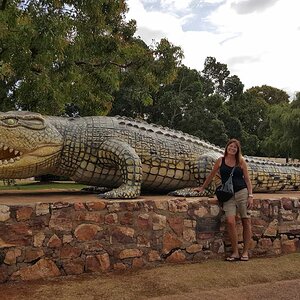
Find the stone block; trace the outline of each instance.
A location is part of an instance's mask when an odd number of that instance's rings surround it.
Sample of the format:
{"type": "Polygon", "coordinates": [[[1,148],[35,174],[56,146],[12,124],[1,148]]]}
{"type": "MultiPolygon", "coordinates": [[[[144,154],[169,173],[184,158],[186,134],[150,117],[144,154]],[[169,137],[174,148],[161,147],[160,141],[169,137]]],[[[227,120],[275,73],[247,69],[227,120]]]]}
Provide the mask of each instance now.
{"type": "Polygon", "coordinates": [[[10,217],[10,208],[8,206],[4,205],[0,205],[0,222],[4,222],[8,220],[10,217]]]}
{"type": "Polygon", "coordinates": [[[170,227],[178,236],[182,236],[183,232],[183,228],[184,222],[183,218],[179,216],[175,216],[173,217],[169,217],[168,216],[167,221],[170,227]]]}
{"type": "Polygon", "coordinates": [[[282,241],[282,252],[285,254],[292,253],[297,251],[297,247],[296,242],[298,242],[294,239],[295,240],[288,240],[282,241]]]}
{"type": "Polygon", "coordinates": [[[145,264],[144,260],[140,257],[136,258],[135,257],[132,261],[132,268],[136,269],[138,268],[142,268],[145,264]]]}
{"type": "Polygon", "coordinates": [[[104,221],[105,219],[105,224],[117,224],[118,222],[118,215],[115,213],[110,213],[106,215],[105,214],[104,221]]]}
{"type": "Polygon", "coordinates": [[[33,208],[31,207],[25,207],[27,206],[19,208],[16,212],[16,217],[17,221],[23,221],[28,220],[30,219],[33,212],[33,208]]]}
{"type": "Polygon", "coordinates": [[[45,239],[45,235],[44,232],[41,231],[39,232],[38,233],[34,235],[34,239],[33,243],[34,247],[38,247],[36,248],[42,247],[43,243],[45,239]]]}
{"type": "Polygon", "coordinates": [[[139,257],[143,255],[143,252],[141,250],[137,249],[126,249],[122,250],[119,254],[119,258],[122,259],[130,258],[139,257]]]}
{"type": "Polygon", "coordinates": [[[101,267],[99,262],[97,258],[96,257],[92,255],[88,255],[86,258],[85,266],[85,270],[88,272],[97,272],[101,271],[101,267]]]}
{"type": "Polygon", "coordinates": [[[108,271],[111,267],[109,254],[108,253],[105,253],[97,255],[96,256],[100,264],[101,270],[104,271],[108,271]]]}
{"type": "Polygon", "coordinates": [[[125,227],[118,227],[113,230],[112,234],[113,240],[114,238],[117,242],[124,243],[131,243],[133,242],[133,238],[135,233],[135,231],[133,228],[125,227]]]}
{"type": "Polygon", "coordinates": [[[55,263],[51,260],[49,259],[45,259],[41,258],[38,262],[31,266],[23,268],[13,273],[11,277],[12,280],[18,280],[20,279],[25,281],[30,280],[34,280],[60,276],[61,274],[55,263]]]}
{"type": "Polygon", "coordinates": [[[49,214],[49,204],[47,203],[37,203],[35,208],[35,212],[37,216],[49,214]]]}
{"type": "Polygon", "coordinates": [[[60,258],[63,259],[71,259],[79,257],[81,253],[81,250],[79,248],[73,247],[67,244],[60,249],[60,258]]]}
{"type": "Polygon", "coordinates": [[[165,228],[166,226],[166,216],[157,214],[153,214],[152,221],[152,229],[155,230],[160,230],[165,228]]]}
{"type": "Polygon", "coordinates": [[[62,243],[61,239],[55,234],[53,235],[52,235],[47,244],[47,247],[52,248],[60,248],[62,244],[62,243]]]}
{"type": "Polygon", "coordinates": [[[91,202],[87,202],[86,205],[87,209],[91,211],[101,211],[105,209],[106,207],[106,202],[105,202],[101,200],[97,200],[99,201],[91,202]]]}
{"type": "Polygon", "coordinates": [[[155,250],[150,250],[148,254],[148,258],[149,262],[160,261],[161,259],[159,252],[155,250]]]}
{"type": "Polygon", "coordinates": [[[186,199],[175,199],[173,200],[169,200],[168,203],[169,207],[169,211],[176,213],[185,212],[187,212],[188,208],[188,204],[186,199]]]}
{"type": "Polygon", "coordinates": [[[171,255],[166,258],[166,261],[170,263],[181,263],[185,262],[186,258],[185,254],[181,251],[183,250],[178,250],[174,252],[171,255]]]}
{"type": "Polygon", "coordinates": [[[181,247],[182,243],[183,242],[174,235],[174,234],[168,232],[164,234],[163,239],[163,248],[162,252],[165,254],[169,253],[172,249],[178,248],[181,247]]]}
{"type": "Polygon", "coordinates": [[[54,230],[61,231],[71,231],[72,229],[72,221],[67,213],[64,212],[59,210],[56,210],[52,213],[49,224],[49,228],[54,230]]]}
{"type": "Polygon", "coordinates": [[[78,275],[83,273],[84,271],[84,262],[82,258],[77,258],[75,259],[64,261],[62,265],[64,270],[67,275],[78,275]]]}
{"type": "Polygon", "coordinates": [[[194,244],[190,245],[190,246],[186,248],[186,252],[192,254],[202,251],[203,246],[200,244],[194,244]]]}
{"type": "Polygon", "coordinates": [[[102,228],[96,225],[92,224],[81,224],[75,229],[74,234],[76,238],[80,241],[86,241],[93,240],[95,237],[97,233],[97,232],[102,231],[102,228]]]}

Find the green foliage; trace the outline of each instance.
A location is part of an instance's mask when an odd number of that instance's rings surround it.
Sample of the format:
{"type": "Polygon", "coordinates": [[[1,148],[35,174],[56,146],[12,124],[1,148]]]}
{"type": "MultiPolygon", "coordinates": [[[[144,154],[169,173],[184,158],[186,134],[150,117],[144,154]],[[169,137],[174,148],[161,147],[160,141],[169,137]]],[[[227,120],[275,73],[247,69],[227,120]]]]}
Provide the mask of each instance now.
{"type": "Polygon", "coordinates": [[[121,73],[121,80],[119,92],[114,93],[114,101],[111,113],[109,114],[114,115],[118,114],[132,117],[145,118],[148,114],[149,108],[154,102],[153,97],[158,91],[161,86],[164,86],[172,83],[175,78],[183,55],[181,49],[173,45],[164,39],[154,45],[151,49],[139,39],[134,39],[134,46],[130,52],[130,58],[133,63],[121,73]]]}
{"type": "Polygon", "coordinates": [[[268,104],[262,99],[256,97],[247,91],[238,97],[233,97],[228,101],[227,106],[232,116],[233,116],[239,119],[243,127],[244,131],[250,134],[258,135],[258,131],[262,123],[266,117],[268,108],[268,104]]]}
{"type": "Polygon", "coordinates": [[[288,104],[284,106],[281,106],[278,105],[271,108],[269,116],[270,134],[265,140],[263,144],[264,148],[268,155],[279,157],[285,157],[300,158],[300,138],[299,134],[300,130],[300,108],[292,108],[292,104],[288,104]]]}
{"type": "Polygon", "coordinates": [[[270,86],[264,85],[260,87],[256,86],[251,88],[247,90],[247,94],[248,93],[252,95],[256,98],[260,98],[264,100],[267,103],[271,105],[289,103],[289,95],[284,91],[270,86]]]}
{"type": "Polygon", "coordinates": [[[242,141],[244,153],[250,155],[267,155],[299,157],[299,129],[300,92],[289,104],[289,95],[284,91],[267,85],[252,87],[244,92],[244,86],[238,76],[231,75],[227,65],[219,62],[213,57],[207,57],[202,72],[190,69],[181,64],[183,53],[181,48],[163,39],[149,46],[140,38],[135,36],[137,23],[133,20],[126,21],[127,6],[125,0],[94,0],[84,1],[64,0],[13,0],[1,2],[0,11],[0,110],[22,109],[55,115],[78,113],[83,116],[88,115],[114,115],[118,114],[143,119],[192,134],[221,146],[225,145],[228,139],[235,137],[242,141]]]}
{"type": "MultiPolygon", "coordinates": [[[[81,115],[93,115],[106,114],[111,111],[114,98],[119,96],[118,91],[122,89],[119,95],[131,100],[139,106],[147,106],[152,104],[152,98],[151,93],[158,90],[159,85],[171,82],[176,73],[176,68],[182,56],[180,48],[172,45],[166,40],[162,40],[154,49],[150,49],[140,39],[133,37],[136,30],[135,20],[125,21],[125,15],[127,8],[124,0],[119,1],[101,0],[79,1],[67,0],[63,1],[51,0],[38,1],[34,0],[22,1],[8,1],[3,7],[0,18],[0,83],[1,110],[16,109],[30,110],[48,114],[62,114],[67,103],[72,103],[78,107],[81,115]]],[[[137,109],[135,115],[143,113],[137,109]]]]}
{"type": "Polygon", "coordinates": [[[211,88],[206,90],[210,92],[211,93],[215,92],[223,94],[225,92],[224,89],[225,81],[228,76],[229,76],[230,72],[228,69],[226,64],[223,64],[216,61],[216,58],[212,57],[207,57],[204,63],[203,76],[206,80],[206,81],[211,83],[207,85],[211,88]]]}

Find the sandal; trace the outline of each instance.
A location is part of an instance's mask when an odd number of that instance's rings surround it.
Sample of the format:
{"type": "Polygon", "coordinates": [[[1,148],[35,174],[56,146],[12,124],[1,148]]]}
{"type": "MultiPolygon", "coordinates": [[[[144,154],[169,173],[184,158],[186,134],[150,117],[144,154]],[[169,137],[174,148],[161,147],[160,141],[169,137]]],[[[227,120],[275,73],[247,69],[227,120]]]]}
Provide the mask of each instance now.
{"type": "Polygon", "coordinates": [[[227,256],[225,260],[229,262],[233,262],[238,261],[241,259],[238,257],[232,256],[228,256],[228,258],[227,256]]]}
{"type": "Polygon", "coordinates": [[[248,261],[249,259],[249,257],[247,256],[242,255],[240,258],[240,261],[248,261]]]}

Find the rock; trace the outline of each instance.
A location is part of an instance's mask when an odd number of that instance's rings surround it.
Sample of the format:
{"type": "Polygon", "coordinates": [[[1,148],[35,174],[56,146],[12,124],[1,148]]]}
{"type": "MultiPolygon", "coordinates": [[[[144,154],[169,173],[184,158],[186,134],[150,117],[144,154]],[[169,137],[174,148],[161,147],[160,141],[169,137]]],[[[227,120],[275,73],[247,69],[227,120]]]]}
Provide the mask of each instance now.
{"type": "Polygon", "coordinates": [[[0,222],[4,222],[8,220],[10,217],[10,208],[8,206],[4,205],[0,205],[0,222]]]}
{"type": "Polygon", "coordinates": [[[110,268],[110,259],[108,253],[102,253],[104,254],[96,255],[96,256],[100,264],[102,272],[103,271],[108,271],[110,268]]]}
{"type": "Polygon", "coordinates": [[[56,234],[52,235],[47,244],[48,247],[51,248],[57,248],[61,247],[62,243],[62,242],[56,234]]]}
{"type": "Polygon", "coordinates": [[[22,207],[16,211],[16,217],[17,221],[23,221],[28,220],[30,219],[33,212],[33,208],[31,207],[22,207]]]}
{"type": "Polygon", "coordinates": [[[130,258],[139,257],[143,255],[143,252],[141,250],[137,249],[125,249],[121,251],[119,255],[119,258],[122,259],[130,258]]]}
{"type": "Polygon", "coordinates": [[[13,280],[17,280],[19,279],[27,281],[28,280],[33,280],[53,277],[60,276],[61,274],[55,263],[51,260],[42,258],[36,263],[32,266],[26,267],[19,270],[12,274],[11,279],[13,280]]]}
{"type": "Polygon", "coordinates": [[[165,254],[169,253],[172,249],[181,247],[182,243],[177,237],[170,233],[166,233],[163,237],[163,248],[162,252],[165,254]]]}
{"type": "Polygon", "coordinates": [[[74,234],[76,238],[80,241],[84,241],[93,240],[95,237],[98,231],[102,231],[102,228],[96,225],[90,224],[81,224],[75,229],[74,234]]]}
{"type": "Polygon", "coordinates": [[[168,256],[166,260],[167,262],[176,263],[180,263],[185,261],[186,259],[185,255],[184,254],[181,250],[178,250],[174,252],[169,256],[168,256]]]}

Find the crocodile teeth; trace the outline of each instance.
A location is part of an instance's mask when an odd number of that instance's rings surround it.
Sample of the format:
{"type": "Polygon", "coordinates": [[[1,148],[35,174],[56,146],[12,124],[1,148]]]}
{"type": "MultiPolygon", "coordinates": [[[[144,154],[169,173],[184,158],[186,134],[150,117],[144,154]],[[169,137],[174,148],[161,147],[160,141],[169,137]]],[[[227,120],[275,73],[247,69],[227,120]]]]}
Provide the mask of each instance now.
{"type": "Polygon", "coordinates": [[[3,148],[3,150],[7,150],[9,147],[4,145],[3,148]]]}
{"type": "Polygon", "coordinates": [[[12,157],[10,160],[9,158],[9,163],[13,163],[14,161],[14,159],[12,157]]]}
{"type": "Polygon", "coordinates": [[[15,150],[13,148],[9,148],[9,152],[11,153],[15,150]]]}
{"type": "Polygon", "coordinates": [[[3,164],[6,164],[4,165],[8,164],[8,161],[7,160],[3,160],[3,164]]]}
{"type": "Polygon", "coordinates": [[[15,150],[14,153],[16,155],[20,152],[17,150],[15,150]]]}

